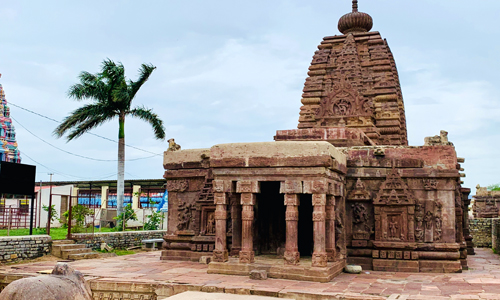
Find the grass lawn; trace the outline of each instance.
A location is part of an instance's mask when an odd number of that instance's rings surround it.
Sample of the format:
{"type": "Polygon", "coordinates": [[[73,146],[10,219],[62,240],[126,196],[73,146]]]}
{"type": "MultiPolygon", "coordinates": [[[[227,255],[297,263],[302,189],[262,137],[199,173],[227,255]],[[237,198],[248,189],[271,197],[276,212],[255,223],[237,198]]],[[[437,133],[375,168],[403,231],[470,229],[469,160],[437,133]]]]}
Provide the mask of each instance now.
{"type": "MultiPolygon", "coordinates": [[[[61,240],[66,239],[67,232],[67,228],[51,228],[50,233],[52,240],[61,240]]],[[[29,228],[25,228],[27,229],[11,229],[10,232],[10,236],[18,236],[29,235],[29,228]]],[[[33,229],[33,235],[41,235],[45,234],[45,230],[39,229],[33,229]]],[[[7,229],[0,229],[0,236],[7,236],[7,229]]],[[[101,232],[112,232],[113,230],[114,229],[108,228],[101,228],[101,232]]],[[[96,233],[100,231],[96,227],[95,231],[96,233]]],[[[89,230],[88,234],[89,233],[93,233],[89,230]]]]}
{"type": "MultiPolygon", "coordinates": [[[[123,249],[114,249],[110,252],[113,253],[114,253],[118,256],[128,255],[135,254],[140,252],[140,250],[136,251],[123,249]]],[[[105,253],[109,253],[108,251],[104,250],[94,250],[97,252],[105,253]]]]}

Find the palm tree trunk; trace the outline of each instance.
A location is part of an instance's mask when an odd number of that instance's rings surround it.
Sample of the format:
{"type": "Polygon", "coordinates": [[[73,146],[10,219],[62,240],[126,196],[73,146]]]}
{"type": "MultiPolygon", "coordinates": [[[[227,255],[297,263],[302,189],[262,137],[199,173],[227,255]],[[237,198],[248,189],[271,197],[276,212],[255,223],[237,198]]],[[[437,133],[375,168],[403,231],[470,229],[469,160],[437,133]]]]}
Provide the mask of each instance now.
{"type": "MultiPolygon", "coordinates": [[[[120,113],[119,120],[119,126],[118,149],[118,159],[117,194],[117,216],[123,213],[124,191],[124,178],[125,156],[125,135],[124,131],[125,115],[120,113]]],[[[123,228],[125,224],[122,224],[123,228]]]]}

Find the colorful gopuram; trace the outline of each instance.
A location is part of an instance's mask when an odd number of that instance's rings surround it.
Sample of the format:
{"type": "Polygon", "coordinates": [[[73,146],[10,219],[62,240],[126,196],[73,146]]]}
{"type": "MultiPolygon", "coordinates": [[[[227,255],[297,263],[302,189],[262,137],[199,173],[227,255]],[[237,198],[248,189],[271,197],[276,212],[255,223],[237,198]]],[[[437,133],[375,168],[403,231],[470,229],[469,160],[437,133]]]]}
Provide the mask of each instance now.
{"type": "MultiPolygon", "coordinates": [[[[12,120],[10,116],[10,109],[7,104],[5,93],[1,84],[0,85],[0,140],[1,144],[0,153],[0,160],[9,162],[20,163],[21,161],[20,151],[18,149],[18,145],[16,139],[15,129],[12,124],[12,120]]],[[[0,76],[1,79],[1,73],[0,76]]]]}

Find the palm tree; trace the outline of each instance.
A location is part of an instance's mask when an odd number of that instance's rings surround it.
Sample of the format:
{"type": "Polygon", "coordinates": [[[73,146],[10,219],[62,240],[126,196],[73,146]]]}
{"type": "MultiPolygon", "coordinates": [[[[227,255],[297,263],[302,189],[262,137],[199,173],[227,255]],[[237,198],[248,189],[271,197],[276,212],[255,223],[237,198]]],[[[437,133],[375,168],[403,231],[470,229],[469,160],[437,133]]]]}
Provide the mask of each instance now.
{"type": "Polygon", "coordinates": [[[139,76],[138,81],[126,80],[124,66],[120,63],[116,63],[107,58],[102,64],[102,69],[100,73],[92,74],[84,71],[79,75],[80,83],[71,86],[68,92],[68,96],[78,101],[87,99],[93,102],[73,111],[53,132],[58,138],[69,132],[66,139],[70,141],[100,125],[117,117],[119,122],[118,143],[117,209],[117,216],[123,212],[124,189],[125,143],[125,117],[129,116],[139,118],[151,124],[156,138],[163,140],[165,136],[165,131],[162,120],[150,109],[139,107],[131,108],[131,103],[141,87],[147,80],[156,67],[150,64],[142,64],[139,70],[139,76]]]}

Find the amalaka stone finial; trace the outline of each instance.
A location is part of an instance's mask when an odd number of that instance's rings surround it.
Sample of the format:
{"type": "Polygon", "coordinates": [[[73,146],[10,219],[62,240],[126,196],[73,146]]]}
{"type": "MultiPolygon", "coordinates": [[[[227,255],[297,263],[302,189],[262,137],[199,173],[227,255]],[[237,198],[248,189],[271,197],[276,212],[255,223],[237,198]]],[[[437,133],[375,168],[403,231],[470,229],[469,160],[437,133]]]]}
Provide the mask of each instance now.
{"type": "Polygon", "coordinates": [[[354,32],[366,32],[370,31],[373,26],[373,20],[370,15],[358,11],[358,0],[353,0],[352,8],[352,12],[345,15],[341,17],[338,24],[338,28],[341,33],[346,34],[354,32]]]}

